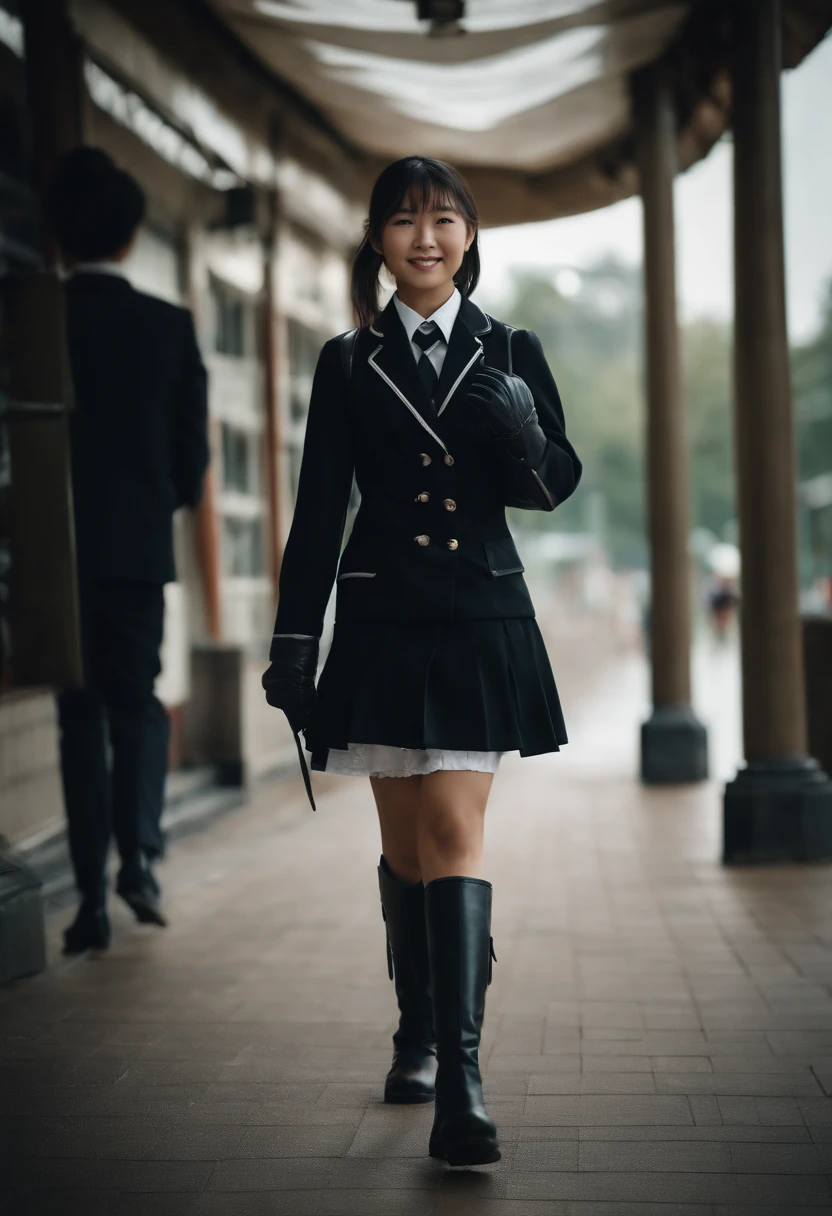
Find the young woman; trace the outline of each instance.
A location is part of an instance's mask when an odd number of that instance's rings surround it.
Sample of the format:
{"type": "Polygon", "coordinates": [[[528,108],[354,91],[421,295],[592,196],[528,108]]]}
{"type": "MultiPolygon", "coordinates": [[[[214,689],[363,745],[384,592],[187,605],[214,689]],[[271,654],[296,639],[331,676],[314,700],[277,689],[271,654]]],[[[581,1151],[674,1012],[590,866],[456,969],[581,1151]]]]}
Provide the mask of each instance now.
{"type": "Polygon", "coordinates": [[[557,750],[567,740],[555,685],[505,514],[506,505],[551,511],[575,490],[582,468],[565,435],[561,401],[537,337],[488,317],[469,299],[479,277],[476,208],[469,189],[455,169],[437,160],[410,156],[387,167],[373,188],[367,229],[353,266],[352,291],[360,328],[325,343],[314,379],[295,514],[282,565],[279,608],[264,685],[269,703],[284,710],[295,732],[303,728],[313,769],[369,776],[379,816],[383,851],[378,871],[389,961],[401,1015],[384,1095],[387,1102],[437,1102],[429,1153],[457,1166],[499,1160],[496,1128],[483,1106],[478,1050],[491,967],[491,884],[483,879],[483,815],[501,753],[519,750],[523,756],[557,750]],[[316,692],[318,641],[337,569],[336,625],[331,649],[316,692]],[[354,476],[362,499],[352,532],[339,562],[346,512],[354,476]],[[378,312],[379,273],[383,265],[395,279],[396,295],[378,312]]]}

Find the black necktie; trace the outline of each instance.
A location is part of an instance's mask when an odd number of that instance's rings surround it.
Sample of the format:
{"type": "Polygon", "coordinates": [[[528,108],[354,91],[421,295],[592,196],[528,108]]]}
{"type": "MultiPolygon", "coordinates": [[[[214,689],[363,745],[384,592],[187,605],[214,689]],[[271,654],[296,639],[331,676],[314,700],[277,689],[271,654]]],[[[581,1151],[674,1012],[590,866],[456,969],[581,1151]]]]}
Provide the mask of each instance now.
{"type": "Polygon", "coordinates": [[[417,363],[417,371],[422,382],[427,390],[428,398],[433,402],[438,382],[438,376],[428,354],[438,343],[444,340],[441,329],[434,321],[424,323],[417,328],[412,337],[412,342],[419,347],[422,352],[417,363]]]}

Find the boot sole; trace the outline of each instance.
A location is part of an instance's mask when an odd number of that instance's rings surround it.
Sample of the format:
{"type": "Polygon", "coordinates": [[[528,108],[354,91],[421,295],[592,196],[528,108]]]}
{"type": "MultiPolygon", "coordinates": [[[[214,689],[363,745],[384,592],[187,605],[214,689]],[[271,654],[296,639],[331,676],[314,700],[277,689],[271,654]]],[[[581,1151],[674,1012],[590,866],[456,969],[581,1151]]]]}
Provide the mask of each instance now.
{"type": "Polygon", "coordinates": [[[130,907],[139,923],[148,924],[154,924],[160,927],[167,927],[168,922],[159,910],[153,904],[137,894],[117,892],[124,902],[130,907]]]}
{"type": "Polygon", "coordinates": [[[467,1138],[456,1140],[442,1147],[432,1146],[429,1151],[430,1156],[437,1159],[444,1160],[452,1167],[495,1163],[501,1159],[501,1152],[495,1141],[487,1138],[467,1138]]]}
{"type": "Polygon", "coordinates": [[[76,941],[64,939],[64,943],[62,947],[62,954],[66,956],[70,956],[82,954],[91,951],[102,951],[108,949],[110,945],[110,937],[89,937],[76,941]]]}
{"type": "Polygon", "coordinates": [[[385,1093],[384,1098],[385,1103],[390,1104],[423,1104],[435,1102],[435,1093],[411,1094],[407,1094],[385,1093]]]}

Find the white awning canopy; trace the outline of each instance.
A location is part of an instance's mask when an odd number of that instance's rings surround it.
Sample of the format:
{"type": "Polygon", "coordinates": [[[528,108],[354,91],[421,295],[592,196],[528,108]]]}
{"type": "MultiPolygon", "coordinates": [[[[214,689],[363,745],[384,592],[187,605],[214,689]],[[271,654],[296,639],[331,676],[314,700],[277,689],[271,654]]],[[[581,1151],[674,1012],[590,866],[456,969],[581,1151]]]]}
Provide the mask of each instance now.
{"type": "MultiPolygon", "coordinates": [[[[344,136],[374,173],[381,163],[416,152],[448,159],[465,170],[484,202],[485,220],[495,223],[544,218],[604,205],[638,188],[632,164],[630,80],[632,72],[667,57],[678,85],[681,167],[704,155],[725,127],[730,95],[725,69],[725,28],[714,5],[676,0],[467,0],[459,36],[431,37],[412,0],[210,0],[223,19],[274,73],[288,82],[344,136]]],[[[832,3],[822,0],[785,0],[786,61],[798,62],[832,23],[832,3]]]]}

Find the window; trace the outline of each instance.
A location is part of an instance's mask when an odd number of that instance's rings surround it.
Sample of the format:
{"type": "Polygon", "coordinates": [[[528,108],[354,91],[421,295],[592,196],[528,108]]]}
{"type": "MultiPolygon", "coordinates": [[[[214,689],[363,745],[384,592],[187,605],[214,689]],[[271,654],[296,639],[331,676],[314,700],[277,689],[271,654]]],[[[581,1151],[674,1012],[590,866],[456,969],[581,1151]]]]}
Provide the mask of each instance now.
{"type": "Polygon", "coordinates": [[[227,577],[238,578],[258,577],[264,574],[263,545],[263,532],[260,518],[246,519],[227,516],[223,520],[223,559],[224,573],[227,577]]]}
{"type": "Polygon", "coordinates": [[[224,489],[244,494],[259,494],[259,471],[258,467],[259,447],[257,437],[226,422],[221,423],[222,450],[222,473],[224,489]]]}
{"type": "Polygon", "coordinates": [[[245,357],[253,352],[253,306],[247,298],[220,280],[212,276],[210,280],[209,288],[212,316],[212,341],[213,349],[216,353],[235,357],[245,357]]]}

